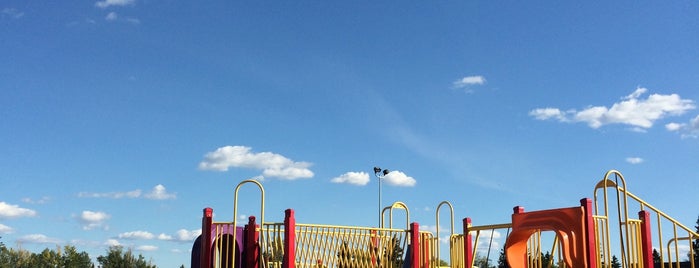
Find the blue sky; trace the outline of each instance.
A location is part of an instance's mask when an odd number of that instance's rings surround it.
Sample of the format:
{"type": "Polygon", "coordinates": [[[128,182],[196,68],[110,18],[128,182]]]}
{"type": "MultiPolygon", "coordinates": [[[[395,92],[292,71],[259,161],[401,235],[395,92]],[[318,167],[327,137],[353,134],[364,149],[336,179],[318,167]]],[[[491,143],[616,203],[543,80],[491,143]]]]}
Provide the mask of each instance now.
{"type": "MultiPolygon", "coordinates": [[[[435,207],[445,199],[454,205],[457,230],[463,217],[473,217],[474,224],[507,223],[515,205],[531,210],[575,206],[582,197],[591,197],[595,183],[610,169],[618,169],[626,176],[629,190],[689,226],[695,223],[699,210],[688,197],[696,197],[699,151],[699,4],[690,0],[664,4],[634,1],[609,3],[454,1],[435,2],[317,1],[188,2],[174,1],[124,0],[35,2],[11,0],[0,2],[0,235],[5,244],[35,250],[71,243],[97,257],[110,245],[125,245],[151,258],[162,268],[188,264],[191,241],[200,229],[201,210],[213,206],[217,221],[233,219],[233,189],[242,179],[262,178],[266,193],[266,221],[282,221],[284,208],[295,208],[298,222],[346,225],[375,226],[378,220],[378,183],[371,170],[376,165],[393,171],[385,180],[382,191],[384,205],[403,200],[411,210],[411,220],[435,229],[435,207]]],[[[259,192],[253,187],[243,187],[239,197],[239,217],[259,214],[259,192]]]]}

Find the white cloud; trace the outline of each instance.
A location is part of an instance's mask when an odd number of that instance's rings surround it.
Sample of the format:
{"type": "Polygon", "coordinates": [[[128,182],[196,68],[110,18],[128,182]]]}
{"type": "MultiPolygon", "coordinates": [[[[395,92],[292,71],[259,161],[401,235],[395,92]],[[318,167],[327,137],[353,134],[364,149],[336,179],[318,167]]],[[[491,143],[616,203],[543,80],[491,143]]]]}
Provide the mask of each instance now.
{"type": "Polygon", "coordinates": [[[80,215],[78,218],[82,225],[84,230],[91,230],[96,228],[100,228],[109,229],[105,222],[112,217],[109,214],[102,212],[97,211],[97,212],[85,210],[80,215]]]}
{"type": "Polygon", "coordinates": [[[118,19],[118,16],[116,12],[110,12],[105,16],[105,20],[110,21],[114,21],[118,19]]]}
{"type": "Polygon", "coordinates": [[[34,200],[30,198],[22,198],[22,202],[28,203],[31,204],[44,204],[48,202],[52,198],[45,196],[37,200],[34,200]]]}
{"type": "Polygon", "coordinates": [[[415,185],[416,184],[416,180],[400,171],[392,171],[388,173],[388,174],[384,176],[383,180],[387,182],[389,185],[407,187],[411,187],[415,185]]]}
{"type": "Polygon", "coordinates": [[[564,112],[557,108],[540,108],[530,111],[529,115],[539,120],[553,119],[562,122],[583,122],[588,124],[588,126],[595,129],[605,125],[614,124],[622,124],[629,125],[638,131],[641,130],[651,128],[656,121],[668,116],[675,116],[683,114],[690,110],[695,109],[694,101],[687,99],[683,99],[677,94],[664,95],[658,94],[651,94],[645,99],[638,99],[647,92],[647,88],[637,88],[634,92],[622,98],[620,102],[614,103],[611,107],[601,106],[595,106],[589,107],[580,111],[570,110],[564,112]]]}
{"type": "Polygon", "coordinates": [[[186,241],[193,241],[202,233],[200,229],[198,230],[191,230],[181,229],[176,232],[176,236],[175,237],[177,241],[181,241],[185,242],[186,241]]]}
{"type": "Polygon", "coordinates": [[[306,162],[296,162],[281,155],[269,152],[256,153],[252,152],[250,147],[242,146],[226,146],[219,148],[215,151],[207,153],[204,160],[199,163],[199,169],[203,170],[226,171],[231,167],[237,167],[259,169],[263,171],[262,175],[266,177],[274,177],[291,180],[302,178],[311,178],[315,174],[308,168],[313,164],[306,162]]]}
{"type": "Polygon", "coordinates": [[[78,193],[78,197],[91,198],[110,198],[114,199],[129,198],[138,198],[142,195],[142,190],[138,189],[135,190],[126,192],[114,192],[100,193],[96,193],[82,192],[78,193]]]}
{"type": "Polygon", "coordinates": [[[144,245],[136,247],[136,250],[141,251],[154,251],[158,250],[158,248],[157,246],[149,245],[144,245]]]}
{"type": "Polygon", "coordinates": [[[30,234],[21,237],[17,239],[17,242],[21,243],[36,244],[60,244],[63,242],[56,238],[47,237],[46,235],[40,234],[30,234]]]}
{"type": "Polygon", "coordinates": [[[126,18],[125,19],[126,22],[136,25],[134,24],[140,24],[140,20],[136,18],[128,17],[126,18]]]}
{"type": "Polygon", "coordinates": [[[161,235],[158,235],[157,239],[159,240],[163,240],[168,241],[173,240],[173,237],[169,235],[167,235],[163,233],[159,234],[161,235]]]}
{"type": "Polygon", "coordinates": [[[159,185],[154,186],[150,192],[143,194],[143,192],[140,188],[132,191],[124,192],[114,192],[98,193],[82,192],[78,193],[78,197],[89,198],[110,198],[114,199],[129,198],[143,198],[157,200],[176,199],[176,193],[168,193],[166,189],[162,184],[157,184],[159,185]]]}
{"type": "Polygon", "coordinates": [[[679,132],[683,138],[695,138],[699,137],[699,115],[692,119],[687,123],[676,123],[674,122],[666,124],[665,127],[668,131],[679,132]]]}
{"type": "Polygon", "coordinates": [[[173,193],[168,193],[166,189],[162,184],[158,184],[153,188],[151,192],[145,195],[145,198],[157,200],[175,199],[177,194],[173,193]]]}
{"type": "Polygon", "coordinates": [[[119,234],[118,237],[119,239],[136,240],[149,240],[154,238],[155,237],[152,233],[145,231],[133,231],[131,232],[127,232],[119,234]]]}
{"type": "Polygon", "coordinates": [[[486,79],[482,76],[467,76],[453,82],[453,87],[456,88],[463,88],[472,85],[483,85],[486,81],[486,79]]]}
{"type": "Polygon", "coordinates": [[[14,8],[3,8],[0,12],[0,17],[4,18],[5,17],[13,18],[14,19],[18,19],[24,16],[24,12],[20,12],[20,11],[14,8]]]}
{"type": "Polygon", "coordinates": [[[14,229],[8,226],[1,224],[0,225],[0,234],[6,234],[13,233],[14,231],[14,229]]]}
{"type": "Polygon", "coordinates": [[[133,5],[135,2],[135,0],[102,0],[104,1],[99,1],[95,3],[95,7],[96,6],[103,9],[112,6],[120,6],[133,5]]]}
{"type": "Polygon", "coordinates": [[[368,173],[364,172],[348,172],[338,177],[331,179],[331,182],[336,183],[344,183],[356,185],[360,185],[362,186],[368,184],[370,180],[370,177],[368,173]]]}
{"type": "Polygon", "coordinates": [[[685,125],[687,124],[677,123],[672,122],[674,123],[669,123],[665,125],[666,129],[669,131],[678,131],[687,126],[685,125]]]}
{"type": "Polygon", "coordinates": [[[11,219],[23,217],[33,217],[37,215],[36,211],[26,208],[22,208],[17,205],[12,205],[4,202],[0,202],[0,219],[11,219]]]}
{"type": "Polygon", "coordinates": [[[167,241],[182,242],[189,242],[193,241],[200,235],[202,234],[201,229],[195,230],[191,230],[181,229],[176,232],[174,236],[165,234],[163,233],[159,235],[158,234],[158,239],[161,240],[167,241]]]}
{"type": "Polygon", "coordinates": [[[121,244],[118,240],[114,239],[107,239],[109,240],[105,241],[104,245],[107,246],[121,246],[121,244]]]}
{"type": "Polygon", "coordinates": [[[539,120],[545,120],[553,118],[554,119],[565,122],[567,120],[565,116],[565,113],[560,110],[557,108],[540,108],[530,111],[529,115],[534,117],[539,120]]]}
{"type": "Polygon", "coordinates": [[[643,159],[639,157],[627,157],[625,161],[631,164],[639,164],[645,161],[643,159]]]}

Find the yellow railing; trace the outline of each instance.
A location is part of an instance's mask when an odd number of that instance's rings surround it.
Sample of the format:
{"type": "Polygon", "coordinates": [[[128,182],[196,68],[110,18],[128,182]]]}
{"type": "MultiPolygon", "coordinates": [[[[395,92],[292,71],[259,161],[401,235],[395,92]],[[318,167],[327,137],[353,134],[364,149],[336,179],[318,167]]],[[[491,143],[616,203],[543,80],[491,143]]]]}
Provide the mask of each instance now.
{"type": "Polygon", "coordinates": [[[212,249],[212,262],[214,267],[221,267],[230,268],[234,267],[234,263],[237,261],[235,251],[236,247],[234,242],[236,238],[234,235],[236,228],[234,224],[230,222],[214,222],[212,230],[214,234],[214,237],[212,249]]]}
{"type": "MultiPolygon", "coordinates": [[[[296,267],[320,268],[331,267],[347,268],[378,267],[393,268],[402,266],[403,261],[407,259],[406,252],[409,238],[407,230],[382,228],[303,224],[296,223],[296,267]]],[[[271,224],[264,224],[261,231],[265,234],[261,243],[264,247],[262,251],[263,262],[269,267],[274,268],[281,267],[281,259],[283,255],[283,236],[284,228],[282,223],[275,223],[271,224]]],[[[432,239],[427,236],[423,239],[432,239]]]]}
{"type": "Polygon", "coordinates": [[[605,174],[603,179],[596,184],[594,192],[594,205],[595,233],[597,241],[595,249],[598,257],[597,268],[611,263],[611,257],[618,252],[612,252],[612,242],[618,242],[620,251],[622,267],[643,267],[642,234],[641,219],[631,217],[642,211],[648,212],[651,216],[645,220],[650,221],[653,236],[648,238],[654,242],[652,248],[657,251],[661,267],[680,267],[680,263],[684,261],[689,263],[690,267],[696,267],[693,256],[697,254],[693,249],[692,242],[699,238],[699,234],[628,191],[623,175],[619,171],[611,170],[605,174]],[[620,228],[616,231],[609,227],[614,219],[620,228]],[[610,201],[616,201],[616,211],[610,211],[610,201]],[[618,233],[618,241],[613,241],[612,236],[613,231],[618,233]],[[629,206],[636,206],[637,210],[631,211],[629,206]],[[680,248],[685,248],[687,252],[680,252],[680,248]],[[603,196],[597,196],[601,190],[603,196]],[[612,194],[616,199],[609,198],[612,194]],[[671,233],[668,238],[664,235],[671,233]],[[685,242],[684,246],[679,242],[685,242]],[[613,218],[615,213],[617,219],[613,218]]]}
{"type": "Polygon", "coordinates": [[[462,234],[456,234],[450,236],[449,242],[450,248],[450,264],[452,268],[465,268],[464,263],[466,262],[466,258],[465,254],[466,250],[465,245],[466,236],[462,234]]]}
{"type": "MultiPolygon", "coordinates": [[[[483,225],[477,226],[468,226],[468,229],[471,235],[472,243],[473,246],[471,254],[472,257],[471,262],[466,264],[466,267],[471,267],[478,266],[481,264],[476,262],[477,259],[485,259],[489,262],[491,258],[490,253],[493,249],[492,247],[494,235],[497,230],[507,230],[508,233],[513,224],[510,223],[506,223],[502,224],[483,225]],[[481,235],[488,234],[488,241],[484,243],[481,243],[481,235]],[[480,246],[483,245],[487,248],[486,252],[486,256],[482,256],[482,255],[478,253],[483,251],[483,247],[480,246]]],[[[499,254],[500,248],[495,249],[496,254],[499,254]]],[[[498,264],[496,263],[489,263],[490,266],[498,264]]],[[[467,237],[462,239],[468,239],[467,237]]],[[[457,252],[452,254],[458,254],[457,252]]]]}

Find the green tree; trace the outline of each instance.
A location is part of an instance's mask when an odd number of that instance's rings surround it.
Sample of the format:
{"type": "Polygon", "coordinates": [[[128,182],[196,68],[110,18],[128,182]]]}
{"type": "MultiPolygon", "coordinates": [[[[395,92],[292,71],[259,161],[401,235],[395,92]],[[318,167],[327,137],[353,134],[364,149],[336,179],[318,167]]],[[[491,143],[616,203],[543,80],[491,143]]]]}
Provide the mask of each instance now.
{"type": "MultiPolygon", "coordinates": [[[[61,263],[61,256],[60,252],[59,252],[45,248],[42,252],[38,253],[32,253],[32,264],[36,267],[59,267],[61,263]]],[[[60,251],[60,247],[59,250],[60,251]]]]}
{"type": "Polygon", "coordinates": [[[508,264],[506,257],[505,248],[503,245],[503,247],[500,251],[498,259],[498,268],[510,268],[509,263],[508,264]]]}
{"type": "Polygon", "coordinates": [[[62,253],[61,259],[62,267],[67,268],[89,268],[93,266],[91,259],[88,253],[84,252],[84,251],[79,253],[75,247],[71,245],[65,245],[63,251],[63,255],[62,253]]]}
{"type": "Polygon", "coordinates": [[[653,259],[653,263],[659,264],[660,262],[661,264],[661,258],[659,252],[655,249],[653,249],[652,255],[653,259]]]}
{"type": "Polygon", "coordinates": [[[124,251],[123,247],[119,246],[111,246],[107,251],[107,255],[97,257],[99,265],[103,268],[120,268],[124,267],[143,268],[157,268],[150,261],[146,262],[144,257],[140,254],[135,257],[131,249],[124,251]]]}
{"type": "Polygon", "coordinates": [[[490,263],[490,259],[489,261],[486,256],[483,256],[479,254],[475,254],[477,255],[474,258],[474,266],[481,268],[487,268],[491,267],[489,263],[490,263]]]}
{"type": "Polygon", "coordinates": [[[394,268],[398,268],[402,267],[403,261],[403,248],[401,247],[400,240],[394,235],[391,240],[391,244],[389,249],[388,249],[384,252],[385,258],[385,259],[389,261],[389,265],[391,265],[390,267],[394,268]]]}
{"type": "Polygon", "coordinates": [[[611,264],[611,268],[620,268],[621,266],[621,265],[618,259],[614,254],[612,257],[611,264]]]}

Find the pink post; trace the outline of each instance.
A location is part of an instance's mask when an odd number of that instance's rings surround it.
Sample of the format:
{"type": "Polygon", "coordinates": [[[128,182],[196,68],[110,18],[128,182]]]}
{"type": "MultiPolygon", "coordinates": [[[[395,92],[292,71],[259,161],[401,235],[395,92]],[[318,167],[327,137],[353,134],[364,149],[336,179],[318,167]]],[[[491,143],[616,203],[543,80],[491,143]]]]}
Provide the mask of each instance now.
{"type": "Polygon", "coordinates": [[[259,257],[259,232],[257,232],[257,226],[256,221],[254,216],[250,216],[249,221],[245,228],[245,234],[244,243],[245,243],[243,256],[245,256],[244,267],[253,268],[258,267],[259,257]]]}
{"type": "Polygon", "coordinates": [[[474,257],[473,254],[472,236],[470,232],[471,220],[470,218],[465,218],[462,220],[463,228],[463,232],[465,237],[464,242],[464,250],[465,262],[463,266],[461,267],[470,267],[474,257]]]}
{"type": "MultiPolygon", "coordinates": [[[[584,211],[585,223],[585,238],[586,243],[585,247],[587,264],[589,268],[596,268],[597,260],[595,247],[596,243],[594,227],[593,209],[592,204],[592,200],[588,198],[584,198],[579,201],[584,211]]],[[[646,267],[653,267],[651,258],[651,266],[643,266],[646,267]]]]}
{"type": "Polygon", "coordinates": [[[282,268],[295,268],[295,250],[296,242],[295,221],[294,210],[290,209],[285,210],[284,231],[284,254],[282,264],[282,268]]]}
{"type": "Polygon", "coordinates": [[[410,226],[411,245],[410,256],[407,257],[411,259],[410,260],[411,268],[420,268],[420,242],[419,225],[417,222],[410,223],[410,226]]]}
{"type": "Polygon", "coordinates": [[[643,267],[654,267],[652,252],[653,251],[652,246],[652,237],[650,221],[650,213],[642,210],[643,211],[639,211],[639,218],[642,222],[641,231],[641,248],[643,255],[643,267]]]}
{"type": "Polygon", "coordinates": [[[200,267],[205,268],[211,266],[211,233],[212,225],[213,209],[208,207],[203,210],[201,244],[200,267]]]}

